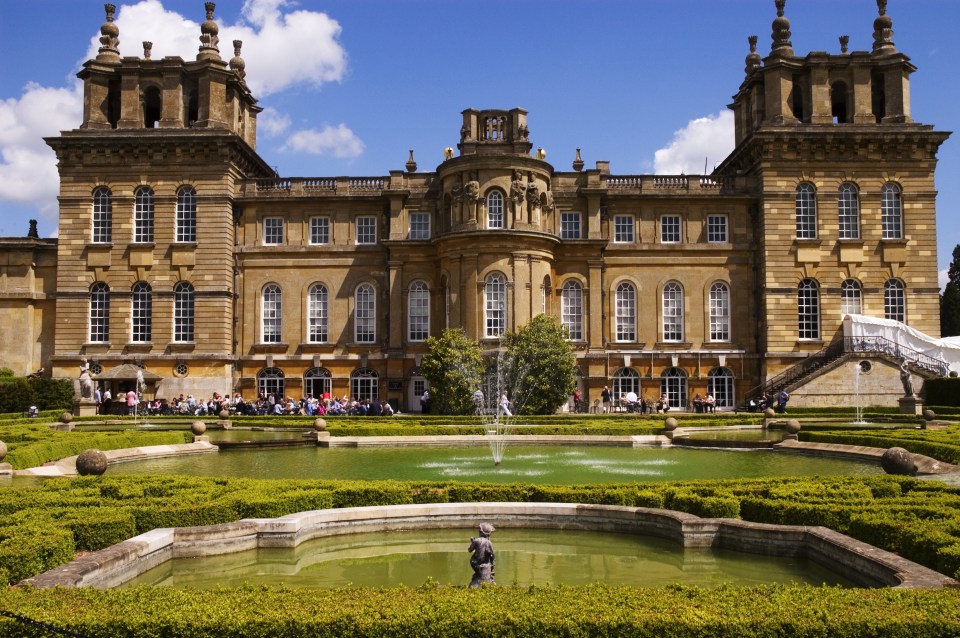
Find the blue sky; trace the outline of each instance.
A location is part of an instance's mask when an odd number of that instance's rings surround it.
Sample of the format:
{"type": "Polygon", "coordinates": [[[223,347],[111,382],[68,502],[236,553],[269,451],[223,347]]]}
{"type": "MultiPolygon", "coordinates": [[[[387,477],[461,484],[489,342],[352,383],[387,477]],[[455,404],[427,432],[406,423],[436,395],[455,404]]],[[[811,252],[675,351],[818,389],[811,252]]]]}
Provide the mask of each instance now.
{"type": "MultiPolygon", "coordinates": [[[[384,175],[403,166],[412,148],[421,170],[432,170],[442,159],[442,148],[457,144],[463,108],[526,108],[532,141],[559,170],[568,170],[578,146],[587,165],[609,159],[613,174],[701,172],[720,162],[733,146],[732,122],[725,109],[742,80],[748,35],[759,35],[759,53],[769,53],[771,23],[776,14],[774,0],[487,0],[481,3],[464,0],[221,0],[216,8],[222,58],[232,58],[232,39],[242,39],[248,79],[265,110],[260,120],[258,152],[284,176],[384,175]]],[[[0,53],[9,64],[0,75],[0,236],[25,235],[29,218],[38,218],[42,237],[56,234],[56,173],[54,155],[39,139],[80,125],[80,101],[75,75],[84,60],[95,54],[104,11],[100,0],[0,0],[0,53]]],[[[895,44],[919,69],[910,79],[914,120],[948,131],[960,130],[960,71],[952,64],[957,0],[889,0],[895,44]]],[[[117,0],[121,55],[142,56],[142,40],[153,41],[153,56],[196,57],[203,0],[117,0]]],[[[850,35],[850,50],[870,50],[877,0],[787,0],[794,50],[839,52],[838,35],[850,35]]],[[[939,265],[946,270],[954,246],[960,243],[960,140],[950,139],[941,147],[938,174],[939,265]]]]}

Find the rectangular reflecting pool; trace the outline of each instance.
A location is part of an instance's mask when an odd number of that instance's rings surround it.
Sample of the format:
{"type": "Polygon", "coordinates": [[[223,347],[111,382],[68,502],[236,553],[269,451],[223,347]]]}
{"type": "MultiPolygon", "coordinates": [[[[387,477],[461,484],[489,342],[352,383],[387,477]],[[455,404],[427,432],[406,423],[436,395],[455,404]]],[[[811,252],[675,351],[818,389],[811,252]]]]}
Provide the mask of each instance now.
{"type": "Polygon", "coordinates": [[[450,480],[555,484],[686,480],[829,475],[869,475],[883,473],[878,463],[837,458],[799,455],[769,450],[725,450],[646,447],[618,447],[551,445],[508,445],[502,465],[494,465],[489,449],[483,446],[366,448],[332,448],[300,447],[284,449],[222,451],[212,454],[157,459],[110,465],[108,474],[170,474],[264,478],[314,478],[360,480],[450,480]]]}

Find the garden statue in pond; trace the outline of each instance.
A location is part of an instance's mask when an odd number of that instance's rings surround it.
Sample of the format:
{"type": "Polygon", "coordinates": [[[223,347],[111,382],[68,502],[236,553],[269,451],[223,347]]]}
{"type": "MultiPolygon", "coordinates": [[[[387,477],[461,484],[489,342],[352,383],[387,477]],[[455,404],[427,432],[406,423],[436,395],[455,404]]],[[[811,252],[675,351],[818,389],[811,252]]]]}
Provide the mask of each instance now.
{"type": "Polygon", "coordinates": [[[472,538],[468,551],[473,553],[470,560],[474,573],[469,587],[474,588],[480,587],[483,583],[496,584],[494,580],[494,567],[495,557],[492,543],[488,537],[495,531],[494,526],[488,523],[482,523],[479,527],[480,537],[472,538]]]}

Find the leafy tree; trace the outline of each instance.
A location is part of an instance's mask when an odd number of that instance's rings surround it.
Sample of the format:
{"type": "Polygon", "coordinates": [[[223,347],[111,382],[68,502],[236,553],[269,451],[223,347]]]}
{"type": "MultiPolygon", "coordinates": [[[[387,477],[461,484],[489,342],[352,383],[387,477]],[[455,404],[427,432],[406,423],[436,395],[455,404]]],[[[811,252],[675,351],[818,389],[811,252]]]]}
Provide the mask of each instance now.
{"type": "Polygon", "coordinates": [[[953,258],[948,270],[948,282],[940,299],[941,331],[941,336],[955,336],[960,335],[960,243],[954,249],[952,254],[953,258]]]}
{"type": "Polygon", "coordinates": [[[517,414],[553,414],[562,406],[576,386],[576,360],[564,330],[555,319],[546,315],[538,315],[534,319],[514,333],[506,335],[505,342],[511,363],[510,385],[517,414]]]}
{"type": "Polygon", "coordinates": [[[428,351],[421,361],[421,375],[430,382],[430,409],[432,413],[445,414],[471,414],[473,410],[472,394],[480,385],[483,368],[482,352],[477,344],[466,337],[462,329],[446,329],[440,337],[430,337],[426,343],[428,351]]]}

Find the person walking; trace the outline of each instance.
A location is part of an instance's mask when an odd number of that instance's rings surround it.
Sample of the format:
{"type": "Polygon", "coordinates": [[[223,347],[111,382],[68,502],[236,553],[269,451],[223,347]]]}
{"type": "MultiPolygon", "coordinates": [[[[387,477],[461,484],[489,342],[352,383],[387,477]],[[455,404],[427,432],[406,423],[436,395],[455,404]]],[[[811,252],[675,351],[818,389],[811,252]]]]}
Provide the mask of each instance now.
{"type": "Polygon", "coordinates": [[[612,396],[608,386],[605,385],[601,393],[601,397],[603,408],[603,413],[608,413],[610,412],[612,396]]]}

